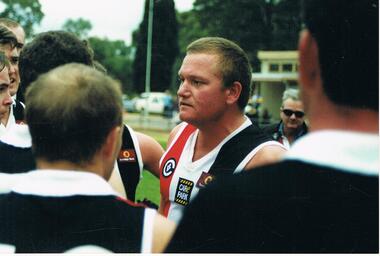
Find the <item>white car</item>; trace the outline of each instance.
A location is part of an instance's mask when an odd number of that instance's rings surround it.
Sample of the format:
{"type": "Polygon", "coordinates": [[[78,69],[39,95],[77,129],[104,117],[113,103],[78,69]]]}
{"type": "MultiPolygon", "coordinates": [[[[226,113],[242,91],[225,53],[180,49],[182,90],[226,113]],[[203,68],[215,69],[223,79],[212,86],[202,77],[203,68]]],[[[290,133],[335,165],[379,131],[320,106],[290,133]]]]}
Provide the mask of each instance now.
{"type": "Polygon", "coordinates": [[[145,92],[140,94],[140,97],[136,99],[135,104],[135,110],[139,112],[141,111],[145,111],[146,107],[147,108],[149,113],[155,113],[162,114],[164,113],[166,104],[168,97],[170,98],[171,97],[167,94],[162,92],[153,92],[147,93],[145,92]]]}

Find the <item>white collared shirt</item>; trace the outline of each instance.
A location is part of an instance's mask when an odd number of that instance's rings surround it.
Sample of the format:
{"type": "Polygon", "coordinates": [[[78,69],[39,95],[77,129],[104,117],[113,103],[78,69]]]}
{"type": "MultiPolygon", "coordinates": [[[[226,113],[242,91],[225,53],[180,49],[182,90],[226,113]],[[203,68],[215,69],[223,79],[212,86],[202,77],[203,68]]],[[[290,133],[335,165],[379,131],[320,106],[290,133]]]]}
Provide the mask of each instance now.
{"type": "Polygon", "coordinates": [[[365,175],[378,175],[379,171],[379,135],[372,133],[364,133],[336,130],[325,130],[307,134],[295,142],[286,154],[285,159],[294,160],[299,160],[308,163],[336,168],[350,172],[359,172],[365,175]]]}
{"type": "Polygon", "coordinates": [[[7,123],[5,126],[4,124],[0,122],[0,138],[1,140],[3,136],[11,130],[14,125],[16,125],[16,121],[13,112],[13,108],[11,104],[10,109],[10,111],[7,123]]]}

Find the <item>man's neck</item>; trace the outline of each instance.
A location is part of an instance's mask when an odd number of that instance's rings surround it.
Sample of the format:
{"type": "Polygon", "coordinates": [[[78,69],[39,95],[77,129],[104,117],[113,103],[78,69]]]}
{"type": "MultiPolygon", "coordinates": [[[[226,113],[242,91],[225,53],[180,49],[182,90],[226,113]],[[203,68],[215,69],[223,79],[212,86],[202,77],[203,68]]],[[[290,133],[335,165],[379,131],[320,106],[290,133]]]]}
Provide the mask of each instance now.
{"type": "Polygon", "coordinates": [[[302,126],[297,129],[292,129],[286,128],[284,125],[283,127],[283,135],[288,139],[289,143],[292,143],[295,139],[297,135],[301,132],[302,128],[302,126]]]}
{"type": "Polygon", "coordinates": [[[52,170],[73,171],[81,171],[95,173],[103,177],[103,171],[96,165],[91,163],[79,164],[74,163],[67,161],[60,160],[58,161],[48,161],[40,158],[36,160],[37,164],[37,168],[41,170],[52,170]]]}
{"type": "Polygon", "coordinates": [[[232,115],[228,117],[226,115],[221,119],[215,122],[208,122],[207,125],[203,125],[198,127],[199,131],[194,151],[193,161],[194,161],[202,157],[215,148],[220,142],[237,129],[244,123],[246,119],[244,115],[241,113],[236,115],[232,115]]]}
{"type": "Polygon", "coordinates": [[[10,114],[10,109],[9,107],[9,111],[2,116],[0,122],[1,120],[1,125],[2,123],[5,127],[7,126],[10,114]]]}
{"type": "Polygon", "coordinates": [[[379,113],[375,111],[363,109],[358,109],[339,107],[334,108],[336,109],[330,109],[330,111],[321,111],[316,115],[310,115],[310,131],[324,130],[328,129],[339,130],[343,130],[356,132],[373,133],[379,134],[379,113]]]}

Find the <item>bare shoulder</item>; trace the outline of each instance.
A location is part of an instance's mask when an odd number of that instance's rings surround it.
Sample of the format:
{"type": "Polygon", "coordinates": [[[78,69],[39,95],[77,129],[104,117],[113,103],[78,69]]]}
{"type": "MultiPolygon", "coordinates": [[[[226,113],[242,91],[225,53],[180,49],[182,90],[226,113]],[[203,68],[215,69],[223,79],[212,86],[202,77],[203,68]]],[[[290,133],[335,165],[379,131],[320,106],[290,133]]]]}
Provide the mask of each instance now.
{"type": "Polygon", "coordinates": [[[152,253],[162,253],[168,244],[176,228],[176,224],[173,221],[169,220],[158,213],[157,213],[154,220],[153,235],[152,253]]]}
{"type": "Polygon", "coordinates": [[[183,128],[184,123],[183,122],[174,127],[170,133],[168,140],[167,146],[169,146],[175,137],[176,135],[179,131],[182,126],[183,128]]]}
{"type": "Polygon", "coordinates": [[[284,156],[287,150],[283,147],[280,145],[268,145],[261,148],[248,163],[244,169],[246,170],[251,169],[251,168],[260,166],[277,162],[281,160],[284,156]]]}
{"type": "Polygon", "coordinates": [[[158,142],[153,138],[152,137],[140,132],[135,131],[136,136],[138,140],[140,148],[142,149],[146,147],[147,148],[158,147],[162,148],[158,142]]]}

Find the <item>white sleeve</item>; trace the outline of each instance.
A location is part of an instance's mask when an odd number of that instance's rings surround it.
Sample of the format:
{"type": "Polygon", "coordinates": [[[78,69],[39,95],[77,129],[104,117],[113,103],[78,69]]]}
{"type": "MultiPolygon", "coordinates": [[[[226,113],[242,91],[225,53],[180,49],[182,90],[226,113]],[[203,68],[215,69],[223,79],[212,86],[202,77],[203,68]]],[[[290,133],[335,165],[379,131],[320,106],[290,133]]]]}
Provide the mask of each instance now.
{"type": "Polygon", "coordinates": [[[157,213],[157,211],[153,209],[147,208],[146,208],[144,212],[143,231],[142,242],[141,249],[141,253],[152,253],[153,234],[154,220],[155,217],[157,213]]]}

